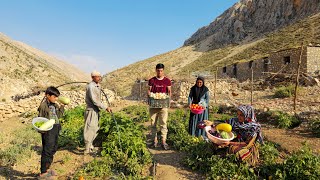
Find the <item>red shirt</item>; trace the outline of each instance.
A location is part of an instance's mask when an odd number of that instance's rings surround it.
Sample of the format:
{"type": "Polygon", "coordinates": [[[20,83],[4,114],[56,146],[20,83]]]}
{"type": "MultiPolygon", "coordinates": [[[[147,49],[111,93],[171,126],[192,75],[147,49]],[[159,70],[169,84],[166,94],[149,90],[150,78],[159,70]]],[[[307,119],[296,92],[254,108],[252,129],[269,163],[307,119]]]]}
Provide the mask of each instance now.
{"type": "Polygon", "coordinates": [[[168,93],[168,89],[166,88],[169,86],[171,86],[171,80],[169,78],[165,77],[161,80],[157,79],[157,77],[152,77],[154,78],[149,79],[148,85],[152,87],[151,90],[152,93],[168,93]]]}

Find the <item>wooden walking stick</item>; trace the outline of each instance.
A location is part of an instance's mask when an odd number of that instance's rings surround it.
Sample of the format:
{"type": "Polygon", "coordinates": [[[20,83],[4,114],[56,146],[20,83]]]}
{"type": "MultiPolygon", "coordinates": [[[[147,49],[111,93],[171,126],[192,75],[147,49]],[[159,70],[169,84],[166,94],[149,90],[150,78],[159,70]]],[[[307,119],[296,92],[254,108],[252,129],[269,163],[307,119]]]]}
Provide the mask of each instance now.
{"type": "Polygon", "coordinates": [[[303,44],[302,42],[300,56],[298,63],[297,69],[297,73],[295,87],[294,103],[294,113],[296,113],[296,108],[297,98],[297,94],[299,83],[299,78],[300,70],[301,62],[303,51],[303,44]]]}

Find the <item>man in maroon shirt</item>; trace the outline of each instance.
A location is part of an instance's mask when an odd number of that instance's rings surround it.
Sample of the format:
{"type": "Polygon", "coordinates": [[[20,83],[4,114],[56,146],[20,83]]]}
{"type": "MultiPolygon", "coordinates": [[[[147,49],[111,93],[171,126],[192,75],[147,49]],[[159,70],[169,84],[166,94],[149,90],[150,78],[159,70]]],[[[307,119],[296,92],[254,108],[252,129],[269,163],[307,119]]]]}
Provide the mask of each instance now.
{"type": "MultiPolygon", "coordinates": [[[[157,130],[157,122],[159,122],[161,133],[162,143],[162,147],[166,150],[170,148],[166,142],[166,141],[168,129],[167,130],[168,109],[169,108],[150,108],[149,110],[151,121],[152,119],[152,131],[151,129],[153,140],[154,138],[154,147],[158,147],[157,130]]],[[[171,80],[168,78],[164,76],[164,65],[162,64],[157,64],[156,67],[156,76],[150,79],[149,78],[148,86],[149,84],[148,94],[150,97],[150,93],[167,93],[171,98],[171,80]]]]}

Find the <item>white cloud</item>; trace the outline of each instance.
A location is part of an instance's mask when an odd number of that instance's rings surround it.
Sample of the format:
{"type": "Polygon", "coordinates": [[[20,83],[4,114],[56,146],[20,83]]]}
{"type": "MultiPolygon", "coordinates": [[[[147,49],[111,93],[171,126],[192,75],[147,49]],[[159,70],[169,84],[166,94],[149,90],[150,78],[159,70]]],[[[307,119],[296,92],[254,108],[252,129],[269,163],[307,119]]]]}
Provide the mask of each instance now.
{"type": "Polygon", "coordinates": [[[65,55],[58,53],[49,53],[59,59],[67,62],[88,73],[92,72],[94,70],[100,71],[102,74],[106,74],[108,72],[112,70],[112,67],[108,67],[106,63],[102,61],[95,57],[89,55],[73,54],[69,55],[65,55]]]}

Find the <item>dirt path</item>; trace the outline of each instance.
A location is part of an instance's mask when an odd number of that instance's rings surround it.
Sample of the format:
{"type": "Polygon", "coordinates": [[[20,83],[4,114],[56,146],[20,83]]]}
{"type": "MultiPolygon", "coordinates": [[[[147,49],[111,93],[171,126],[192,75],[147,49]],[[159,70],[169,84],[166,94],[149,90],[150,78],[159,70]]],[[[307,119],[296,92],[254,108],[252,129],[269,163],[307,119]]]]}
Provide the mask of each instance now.
{"type": "Polygon", "coordinates": [[[151,139],[150,128],[150,122],[147,122],[143,125],[148,128],[147,137],[147,146],[151,154],[152,154],[154,163],[150,174],[152,174],[156,180],[177,180],[188,179],[195,180],[204,179],[203,177],[192,171],[183,167],[182,162],[184,155],[182,152],[180,152],[172,150],[165,150],[161,147],[157,147],[157,148],[152,147],[153,140],[151,139]]]}

